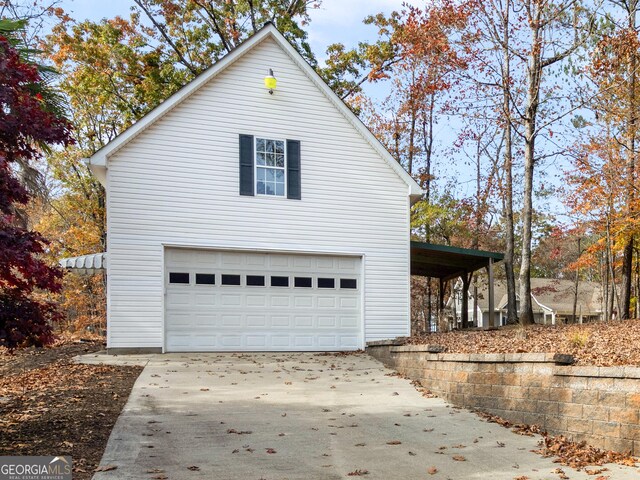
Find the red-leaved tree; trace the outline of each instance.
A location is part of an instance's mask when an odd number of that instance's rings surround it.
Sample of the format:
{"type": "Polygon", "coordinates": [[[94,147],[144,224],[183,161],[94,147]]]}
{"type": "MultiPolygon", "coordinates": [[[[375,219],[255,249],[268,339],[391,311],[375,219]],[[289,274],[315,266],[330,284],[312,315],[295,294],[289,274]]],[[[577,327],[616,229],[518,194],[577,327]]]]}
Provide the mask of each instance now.
{"type": "Polygon", "coordinates": [[[33,345],[42,346],[53,341],[52,325],[60,316],[54,304],[40,297],[39,292],[58,292],[61,287],[62,270],[47,265],[40,257],[47,245],[46,240],[36,232],[30,231],[17,221],[16,207],[28,203],[29,194],[17,174],[40,156],[43,147],[49,145],[67,145],[72,142],[69,123],[49,107],[42,94],[46,89],[36,66],[24,60],[19,51],[9,39],[0,35],[0,346],[11,348],[33,345]]]}

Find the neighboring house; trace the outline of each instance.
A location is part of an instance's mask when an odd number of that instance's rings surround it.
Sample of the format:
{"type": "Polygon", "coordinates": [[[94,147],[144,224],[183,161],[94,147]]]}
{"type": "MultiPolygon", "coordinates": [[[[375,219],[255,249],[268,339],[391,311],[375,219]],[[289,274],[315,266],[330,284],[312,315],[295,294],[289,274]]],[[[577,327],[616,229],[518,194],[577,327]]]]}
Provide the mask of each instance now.
{"type": "Polygon", "coordinates": [[[265,27],[90,158],[89,166],[107,190],[108,349],[112,352],[140,351],[345,350],[362,349],[367,341],[410,334],[410,205],[423,193],[419,187],[349,109],[270,23],[265,27]],[[272,68],[278,84],[272,93],[265,87],[264,77],[272,68]]]}
{"type": "MultiPolygon", "coordinates": [[[[535,322],[539,324],[555,324],[571,322],[573,314],[573,306],[575,294],[575,281],[539,278],[531,278],[532,302],[535,322]]],[[[576,312],[576,322],[582,323],[603,319],[603,300],[601,284],[595,282],[581,281],[578,285],[578,298],[576,312]]],[[[481,327],[489,325],[488,297],[486,281],[480,279],[478,283],[478,300],[476,306],[473,299],[474,291],[473,286],[469,292],[469,320],[477,319],[477,326],[481,327]]],[[[507,301],[506,284],[504,280],[495,281],[494,291],[496,324],[501,325],[506,324],[507,312],[507,301]]],[[[446,304],[452,318],[456,318],[460,322],[460,312],[462,303],[461,294],[461,282],[457,282],[454,288],[454,293],[446,304]]],[[[519,308],[519,294],[517,294],[517,303],[519,308]]],[[[519,291],[518,284],[515,289],[519,291]]]]}

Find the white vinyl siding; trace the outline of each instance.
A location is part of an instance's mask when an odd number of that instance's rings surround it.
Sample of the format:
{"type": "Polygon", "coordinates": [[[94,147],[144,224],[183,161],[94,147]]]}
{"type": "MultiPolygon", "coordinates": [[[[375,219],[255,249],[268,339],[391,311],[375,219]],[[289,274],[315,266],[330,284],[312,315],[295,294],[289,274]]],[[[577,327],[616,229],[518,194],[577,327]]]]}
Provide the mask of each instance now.
{"type": "Polygon", "coordinates": [[[162,347],[164,326],[164,245],[288,252],[320,252],[363,256],[364,319],[366,341],[409,334],[409,205],[407,184],[403,181],[274,40],[267,38],[113,155],[108,163],[108,201],[109,303],[108,347],[162,347]],[[291,201],[280,197],[239,195],[239,134],[247,134],[262,138],[284,138],[300,140],[302,200],[291,201]],[[261,82],[268,68],[273,68],[278,78],[278,89],[270,96],[261,82]]]}

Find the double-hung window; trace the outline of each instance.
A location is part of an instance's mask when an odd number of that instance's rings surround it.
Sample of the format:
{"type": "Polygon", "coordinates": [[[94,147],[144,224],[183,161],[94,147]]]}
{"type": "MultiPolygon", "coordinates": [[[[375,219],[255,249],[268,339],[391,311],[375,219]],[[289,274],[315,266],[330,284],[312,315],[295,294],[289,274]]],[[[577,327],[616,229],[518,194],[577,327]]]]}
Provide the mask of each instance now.
{"type": "Polygon", "coordinates": [[[286,196],[286,173],[285,142],[282,140],[272,140],[260,138],[256,138],[255,143],[256,188],[257,194],[261,195],[282,196],[286,196]]]}

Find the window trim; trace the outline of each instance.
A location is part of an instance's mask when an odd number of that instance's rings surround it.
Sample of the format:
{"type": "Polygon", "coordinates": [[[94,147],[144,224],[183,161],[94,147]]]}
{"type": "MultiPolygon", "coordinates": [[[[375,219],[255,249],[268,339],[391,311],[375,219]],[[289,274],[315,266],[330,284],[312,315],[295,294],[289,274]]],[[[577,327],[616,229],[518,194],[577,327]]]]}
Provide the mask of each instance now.
{"type": "Polygon", "coordinates": [[[249,288],[265,288],[267,285],[267,279],[266,275],[262,274],[263,275],[257,274],[245,274],[245,286],[249,288]],[[249,283],[249,277],[262,277],[263,281],[263,285],[254,285],[249,283]]]}
{"type": "Polygon", "coordinates": [[[200,272],[196,272],[194,277],[194,285],[200,286],[211,287],[217,286],[216,283],[216,274],[214,273],[200,272]],[[213,278],[213,283],[199,283],[198,280],[198,276],[201,276],[199,275],[212,276],[213,278]]]}
{"type": "Polygon", "coordinates": [[[223,287],[239,287],[244,286],[242,283],[242,274],[230,273],[222,274],[221,272],[220,277],[220,286],[223,287]],[[229,283],[224,283],[223,277],[227,277],[227,276],[238,277],[239,281],[236,285],[236,283],[231,284],[229,283]]]}
{"type": "Polygon", "coordinates": [[[288,166],[287,149],[287,140],[280,138],[268,138],[265,136],[261,136],[253,135],[253,156],[254,178],[254,182],[255,196],[274,198],[281,198],[288,199],[288,191],[287,187],[288,183],[288,171],[287,164],[288,166]],[[257,162],[257,139],[272,141],[278,141],[283,143],[284,147],[284,167],[275,167],[259,166],[257,162]],[[282,170],[284,173],[284,191],[283,195],[271,195],[264,193],[258,193],[258,177],[257,173],[259,168],[282,170]]]}
{"type": "Polygon", "coordinates": [[[339,282],[335,282],[337,277],[322,277],[318,276],[316,279],[316,283],[317,289],[324,290],[336,290],[337,288],[337,283],[339,286],[339,282]],[[329,287],[320,286],[320,280],[332,280],[333,282],[333,286],[329,287]]]}
{"type": "Polygon", "coordinates": [[[192,282],[191,271],[186,272],[182,271],[169,271],[168,274],[168,284],[171,285],[184,285],[182,286],[192,285],[192,282]],[[187,274],[188,281],[186,282],[172,282],[171,280],[171,276],[172,274],[183,275],[187,274]]]}

